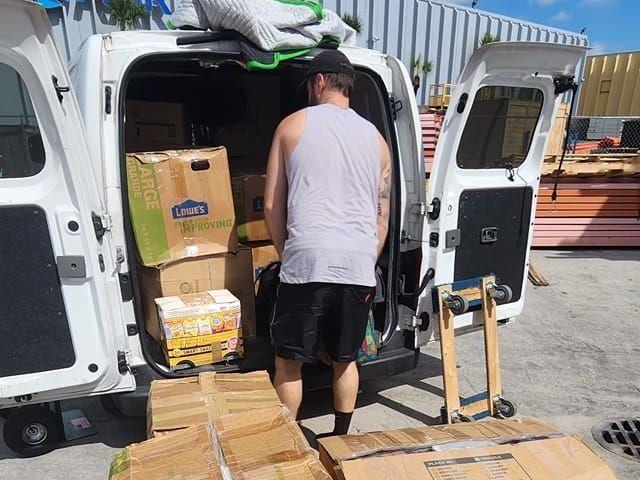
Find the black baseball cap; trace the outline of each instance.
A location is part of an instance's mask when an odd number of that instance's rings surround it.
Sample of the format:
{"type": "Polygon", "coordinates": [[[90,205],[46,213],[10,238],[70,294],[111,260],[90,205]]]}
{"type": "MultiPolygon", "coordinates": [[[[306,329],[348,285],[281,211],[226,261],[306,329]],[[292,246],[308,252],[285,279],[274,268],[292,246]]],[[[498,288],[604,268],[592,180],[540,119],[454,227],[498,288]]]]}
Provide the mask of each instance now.
{"type": "Polygon", "coordinates": [[[307,71],[307,79],[319,73],[333,73],[340,74],[340,73],[348,75],[350,78],[355,79],[355,71],[349,59],[341,52],[337,50],[326,50],[315,56],[310,65],[307,71]]]}

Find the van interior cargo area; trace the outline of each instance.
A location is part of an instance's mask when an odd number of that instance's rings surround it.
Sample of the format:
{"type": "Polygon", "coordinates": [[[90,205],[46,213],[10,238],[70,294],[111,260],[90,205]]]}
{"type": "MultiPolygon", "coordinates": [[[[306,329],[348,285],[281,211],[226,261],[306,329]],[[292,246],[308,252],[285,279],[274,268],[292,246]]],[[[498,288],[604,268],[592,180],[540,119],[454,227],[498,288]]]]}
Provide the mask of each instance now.
{"type": "MultiPolygon", "coordinates": [[[[123,154],[141,151],[225,146],[227,152],[231,176],[242,174],[265,175],[272,136],[281,119],[308,104],[305,83],[305,61],[294,62],[269,72],[248,72],[235,61],[214,56],[164,56],[146,57],[130,69],[123,103],[125,119],[132,114],[129,106],[137,102],[158,102],[158,117],[172,115],[168,104],[179,104],[181,117],[167,130],[158,130],[158,138],[151,138],[149,143],[137,143],[127,121],[123,125],[123,154]]],[[[154,364],[166,375],[194,374],[204,370],[231,371],[235,370],[246,371],[258,368],[269,368],[273,361],[270,339],[264,335],[245,341],[245,357],[229,362],[169,372],[159,342],[146,333],[141,338],[147,361],[154,364]]],[[[391,145],[391,137],[387,97],[376,74],[366,70],[357,70],[354,93],[351,99],[351,107],[374,124],[391,145]]],[[[376,305],[374,315],[377,342],[386,343],[396,329],[393,296],[396,292],[388,286],[393,284],[397,274],[391,266],[394,262],[388,242],[379,261],[384,287],[385,301],[376,305]]],[[[136,269],[141,269],[128,212],[127,189],[123,188],[123,201],[126,221],[129,262],[134,288],[137,322],[140,333],[145,332],[145,318],[140,303],[145,293],[137,279],[136,269]]],[[[401,337],[392,344],[405,345],[401,337]]],[[[257,332],[265,332],[264,326],[258,325],[257,332]]],[[[124,185],[127,180],[125,174],[122,179],[124,185]]],[[[391,223],[395,221],[393,213],[391,223]]]]}

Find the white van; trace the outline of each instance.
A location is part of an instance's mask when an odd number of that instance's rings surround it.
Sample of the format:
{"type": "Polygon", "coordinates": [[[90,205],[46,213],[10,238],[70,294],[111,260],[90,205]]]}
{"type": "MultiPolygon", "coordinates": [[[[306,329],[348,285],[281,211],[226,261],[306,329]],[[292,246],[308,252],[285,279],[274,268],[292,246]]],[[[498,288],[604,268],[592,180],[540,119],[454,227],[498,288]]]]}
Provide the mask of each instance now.
{"type": "MultiPolygon", "coordinates": [[[[57,418],[49,409],[48,402],[107,393],[122,411],[142,413],[149,383],[154,378],[196,374],[197,370],[170,372],[162,363],[157,344],[145,333],[136,274],[136,252],[128,210],[125,159],[127,100],[173,101],[185,104],[194,145],[225,145],[224,131],[228,140],[243,129],[249,105],[278,99],[275,109],[261,108],[264,131],[256,132],[253,153],[267,160],[268,140],[281,117],[305,105],[305,94],[297,89],[310,56],[289,62],[270,72],[249,72],[242,67],[235,41],[211,41],[203,31],[123,32],[87,38],[68,70],[56,47],[47,16],[41,5],[25,0],[0,0],[0,408],[12,408],[3,429],[8,446],[28,456],[48,451],[57,439],[57,418]]],[[[376,319],[381,338],[380,357],[361,366],[362,379],[398,373],[415,367],[421,346],[433,337],[434,317],[431,296],[433,286],[493,273],[514,292],[511,301],[498,307],[499,320],[514,317],[522,311],[534,212],[544,150],[560,94],[570,87],[577,64],[586,52],[580,47],[525,43],[497,43],[477,49],[463,72],[446,115],[427,192],[426,188],[419,117],[410,77],[398,58],[353,46],[340,48],[358,69],[353,108],[373,122],[387,139],[393,155],[393,196],[389,239],[380,263],[386,284],[385,307],[376,319]]],[[[268,368],[273,361],[268,338],[259,338],[245,346],[246,358],[208,368],[228,372],[268,368]]],[[[479,325],[479,311],[457,316],[457,328],[479,325]]]]}

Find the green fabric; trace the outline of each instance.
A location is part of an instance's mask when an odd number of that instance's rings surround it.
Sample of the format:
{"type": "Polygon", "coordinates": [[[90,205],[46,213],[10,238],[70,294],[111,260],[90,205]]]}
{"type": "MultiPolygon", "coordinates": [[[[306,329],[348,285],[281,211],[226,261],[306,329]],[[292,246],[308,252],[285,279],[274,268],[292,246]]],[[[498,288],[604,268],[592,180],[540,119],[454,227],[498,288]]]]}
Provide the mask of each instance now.
{"type": "Polygon", "coordinates": [[[340,44],[342,43],[339,37],[331,35],[327,35],[320,41],[316,47],[297,50],[288,50],[280,52],[273,52],[273,61],[270,63],[264,63],[257,60],[248,60],[246,64],[248,71],[256,71],[273,70],[279,67],[280,62],[290,60],[307,54],[314,48],[320,47],[327,43],[334,42],[340,44]]]}
{"type": "Polygon", "coordinates": [[[322,2],[318,2],[309,0],[276,0],[281,3],[289,5],[298,6],[305,6],[309,8],[313,11],[316,16],[317,20],[323,20],[323,9],[322,2]]]}
{"type": "Polygon", "coordinates": [[[280,62],[303,56],[312,50],[310,47],[306,49],[296,50],[291,50],[280,52],[273,52],[273,61],[270,63],[264,63],[257,60],[248,60],[246,64],[248,71],[255,71],[274,70],[279,66],[280,62]]]}

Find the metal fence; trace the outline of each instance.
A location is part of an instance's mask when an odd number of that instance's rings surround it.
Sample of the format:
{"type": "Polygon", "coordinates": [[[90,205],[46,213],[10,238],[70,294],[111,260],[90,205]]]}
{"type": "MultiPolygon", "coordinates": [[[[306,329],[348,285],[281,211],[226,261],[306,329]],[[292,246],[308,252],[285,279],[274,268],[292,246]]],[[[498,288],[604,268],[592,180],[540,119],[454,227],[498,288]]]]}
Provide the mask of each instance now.
{"type": "Polygon", "coordinates": [[[572,118],[567,135],[567,153],[584,154],[617,154],[636,155],[640,149],[640,117],[587,117],[579,116],[572,118]]]}

